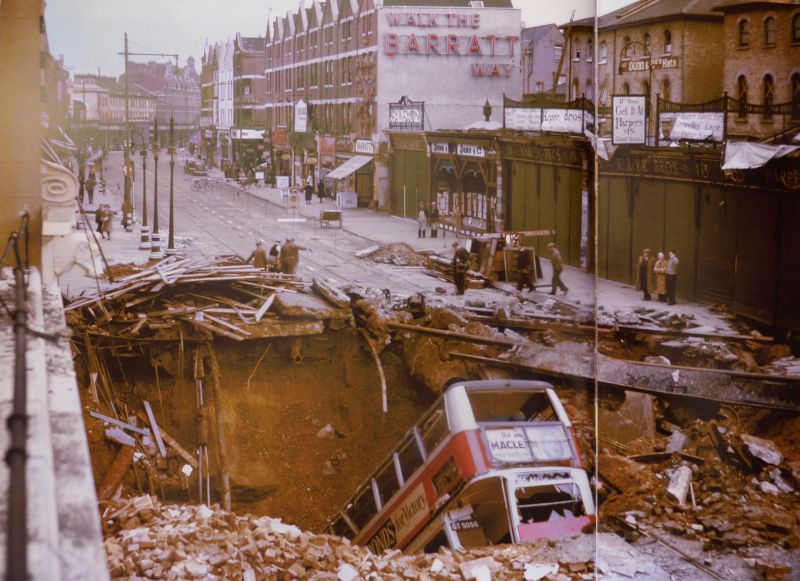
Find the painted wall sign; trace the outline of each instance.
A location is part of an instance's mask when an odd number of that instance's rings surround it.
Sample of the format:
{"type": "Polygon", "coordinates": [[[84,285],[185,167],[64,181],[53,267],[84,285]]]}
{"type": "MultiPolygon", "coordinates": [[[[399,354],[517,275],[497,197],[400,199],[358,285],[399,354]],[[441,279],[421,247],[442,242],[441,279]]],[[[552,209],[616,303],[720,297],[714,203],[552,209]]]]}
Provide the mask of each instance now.
{"type": "Polygon", "coordinates": [[[694,141],[707,141],[722,142],[724,135],[724,112],[667,112],[659,114],[659,121],[660,139],[675,141],[685,140],[694,141]]]}
{"type": "Polygon", "coordinates": [[[419,483],[398,507],[394,509],[385,523],[367,543],[368,547],[376,554],[380,554],[385,550],[395,547],[400,539],[407,535],[426,518],[430,511],[423,484],[419,483]]]}
{"type": "Polygon", "coordinates": [[[355,145],[355,153],[375,154],[375,146],[371,141],[363,139],[357,139],[355,145]]]}
{"type": "Polygon", "coordinates": [[[679,64],[679,57],[673,56],[666,56],[662,57],[653,57],[649,59],[633,60],[623,60],[620,64],[620,69],[622,73],[629,72],[646,72],[652,70],[671,69],[678,68],[679,64]]]}
{"type": "Polygon", "coordinates": [[[533,457],[525,435],[523,429],[511,428],[507,429],[497,429],[485,430],[490,452],[494,459],[503,462],[529,462],[533,461],[533,457]]]}
{"type": "Polygon", "coordinates": [[[308,131],[308,127],[307,123],[308,119],[308,107],[306,102],[301,99],[295,104],[294,111],[294,131],[296,132],[303,133],[308,131]]]}
{"type": "Polygon", "coordinates": [[[504,112],[505,114],[505,128],[512,129],[530,131],[541,131],[541,118],[542,110],[538,108],[506,107],[504,112]]]}
{"type": "Polygon", "coordinates": [[[386,15],[389,26],[413,26],[425,28],[432,27],[467,28],[478,28],[480,25],[480,13],[474,13],[470,14],[464,13],[401,13],[387,12],[386,15]]]}
{"type": "Polygon", "coordinates": [[[481,146],[470,144],[463,144],[459,143],[457,146],[457,154],[461,156],[470,157],[477,157],[481,158],[485,157],[485,149],[481,146]]]}
{"type": "Polygon", "coordinates": [[[593,123],[593,118],[592,114],[578,109],[542,109],[542,117],[541,130],[560,133],[572,133],[583,134],[587,125],[593,123]]]}
{"type": "Polygon", "coordinates": [[[430,152],[436,154],[450,154],[450,144],[446,142],[434,142],[430,144],[430,152]]]}
{"type": "Polygon", "coordinates": [[[612,131],[612,144],[645,144],[646,138],[647,96],[612,95],[612,116],[613,120],[612,131]]]}

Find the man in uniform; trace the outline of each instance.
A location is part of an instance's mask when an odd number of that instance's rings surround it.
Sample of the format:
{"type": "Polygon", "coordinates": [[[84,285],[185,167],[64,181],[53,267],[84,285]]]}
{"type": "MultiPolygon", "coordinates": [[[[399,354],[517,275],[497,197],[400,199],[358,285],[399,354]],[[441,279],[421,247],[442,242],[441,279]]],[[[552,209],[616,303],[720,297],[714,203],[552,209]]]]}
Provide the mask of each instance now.
{"type": "Polygon", "coordinates": [[[297,245],[294,241],[294,239],[286,239],[280,251],[280,256],[281,272],[285,274],[295,274],[299,263],[299,250],[311,250],[307,248],[297,245]]]}
{"type": "Polygon", "coordinates": [[[517,290],[521,292],[524,287],[528,287],[530,291],[535,291],[535,287],[531,280],[531,276],[533,268],[533,253],[532,248],[523,244],[521,245],[517,261],[517,265],[519,272],[519,278],[517,284],[517,290]]]}
{"type": "Polygon", "coordinates": [[[266,270],[268,265],[268,260],[266,252],[263,247],[263,240],[258,240],[256,243],[256,247],[247,260],[248,263],[252,261],[254,266],[257,268],[264,269],[266,270]]]}
{"type": "Polygon", "coordinates": [[[463,295],[466,289],[466,276],[469,266],[469,254],[467,250],[460,246],[459,242],[454,242],[453,245],[454,250],[453,265],[453,275],[458,295],[463,295]]]}
{"type": "Polygon", "coordinates": [[[563,270],[563,261],[561,257],[560,252],[555,245],[555,244],[551,242],[547,246],[551,254],[551,263],[553,271],[551,286],[551,295],[556,295],[556,288],[560,288],[564,293],[566,295],[568,291],[568,287],[562,282],[560,277],[563,270]]]}

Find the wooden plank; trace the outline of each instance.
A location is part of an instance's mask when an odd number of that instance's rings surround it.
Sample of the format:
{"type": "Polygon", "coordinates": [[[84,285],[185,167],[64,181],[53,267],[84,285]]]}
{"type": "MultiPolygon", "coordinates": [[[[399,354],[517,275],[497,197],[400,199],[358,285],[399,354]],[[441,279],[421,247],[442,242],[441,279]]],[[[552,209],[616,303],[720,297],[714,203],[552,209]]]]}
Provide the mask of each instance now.
{"type": "Polygon", "coordinates": [[[265,300],[263,304],[256,313],[255,317],[255,321],[258,323],[270,307],[275,299],[276,294],[274,293],[265,300]]]}
{"type": "Polygon", "coordinates": [[[164,273],[158,265],[155,266],[156,271],[161,279],[164,283],[164,284],[169,285],[171,281],[169,281],[164,273]]]}
{"type": "Polygon", "coordinates": [[[212,321],[222,325],[229,328],[235,332],[248,336],[252,335],[252,333],[233,324],[221,318],[213,316],[206,314],[206,318],[212,321]]]}
{"type": "Polygon", "coordinates": [[[150,405],[148,401],[144,399],[143,403],[147,416],[151,426],[152,432],[157,444],[159,452],[162,457],[166,457],[166,451],[160,430],[155,419],[150,405]]]}
{"type": "Polygon", "coordinates": [[[89,415],[106,423],[112,424],[127,430],[135,432],[139,434],[149,436],[150,432],[149,430],[137,427],[132,425],[99,413],[95,411],[90,411],[89,415]]]}
{"type": "Polygon", "coordinates": [[[468,342],[482,344],[509,346],[509,347],[519,345],[519,342],[508,339],[501,339],[477,336],[469,334],[418,326],[392,322],[388,322],[386,326],[390,329],[407,331],[436,336],[451,340],[468,342]]]}
{"type": "Polygon", "coordinates": [[[183,320],[191,324],[208,330],[212,332],[235,340],[240,341],[245,340],[242,336],[232,333],[203,321],[192,318],[184,318],[183,320]]]}
{"type": "Polygon", "coordinates": [[[198,464],[197,460],[175,441],[167,432],[162,429],[161,432],[162,437],[165,443],[175,450],[182,458],[196,470],[198,468],[198,464]]]}
{"type": "Polygon", "coordinates": [[[197,292],[192,292],[187,295],[209,301],[227,305],[244,310],[256,310],[248,304],[240,302],[226,297],[216,296],[211,296],[197,292]]]}

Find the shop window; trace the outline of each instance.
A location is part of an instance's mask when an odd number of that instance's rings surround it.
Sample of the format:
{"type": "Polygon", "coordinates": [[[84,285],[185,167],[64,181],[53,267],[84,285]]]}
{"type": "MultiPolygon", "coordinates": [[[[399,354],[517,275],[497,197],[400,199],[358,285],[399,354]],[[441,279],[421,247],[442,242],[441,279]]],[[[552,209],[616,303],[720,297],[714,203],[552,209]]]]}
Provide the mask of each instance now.
{"type": "Polygon", "coordinates": [[[764,76],[763,83],[763,101],[764,107],[763,118],[766,120],[772,119],[773,115],[774,93],[774,81],[771,75],[768,74],[764,76]]]}
{"type": "Polygon", "coordinates": [[[486,187],[484,179],[478,167],[475,163],[469,163],[466,167],[462,175],[462,190],[465,194],[465,206],[463,214],[467,217],[477,219],[483,221],[487,219],[487,204],[486,187]]]}
{"type": "Polygon", "coordinates": [[[800,73],[794,73],[791,78],[791,118],[795,120],[800,119],[800,73]]]}
{"type": "Polygon", "coordinates": [[[672,53],[672,35],[670,30],[665,30],[663,34],[664,46],[664,51],[668,54],[672,53]]]}
{"type": "Polygon", "coordinates": [[[770,16],[765,19],[764,24],[764,45],[770,47],[775,46],[776,43],[777,27],[775,18],[770,16]]]}
{"type": "Polygon", "coordinates": [[[741,20],[738,24],[738,46],[741,48],[745,48],[749,47],[749,22],[746,20],[741,20]]]}

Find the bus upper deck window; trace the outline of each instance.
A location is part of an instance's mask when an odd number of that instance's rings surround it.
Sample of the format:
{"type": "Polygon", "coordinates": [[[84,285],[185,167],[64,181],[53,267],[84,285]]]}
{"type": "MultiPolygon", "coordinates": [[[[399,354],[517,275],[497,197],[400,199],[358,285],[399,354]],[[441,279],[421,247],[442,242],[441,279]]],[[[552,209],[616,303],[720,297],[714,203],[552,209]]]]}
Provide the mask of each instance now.
{"type": "Polygon", "coordinates": [[[354,523],[361,529],[376,514],[377,510],[373,493],[371,486],[367,485],[358,495],[353,502],[346,509],[347,514],[354,523]]]}
{"type": "Polygon", "coordinates": [[[382,467],[375,477],[377,483],[380,499],[383,506],[387,503],[400,487],[398,480],[394,462],[390,458],[390,461],[382,467]]]}
{"type": "Polygon", "coordinates": [[[523,421],[550,421],[556,419],[556,413],[546,393],[542,392],[486,391],[468,391],[468,395],[475,418],[477,422],[498,421],[508,422],[523,421]]]}
{"type": "Polygon", "coordinates": [[[354,533],[346,522],[343,517],[340,516],[332,522],[330,527],[332,534],[339,536],[345,537],[349,539],[353,539],[354,533]]]}
{"type": "Polygon", "coordinates": [[[409,437],[400,447],[398,453],[402,474],[405,481],[408,481],[409,477],[413,474],[415,470],[421,466],[424,461],[416,441],[413,437],[409,437]]]}
{"type": "Polygon", "coordinates": [[[436,447],[446,436],[448,432],[448,427],[446,418],[443,407],[438,409],[423,421],[420,427],[421,436],[427,453],[431,454],[436,447]]]}

